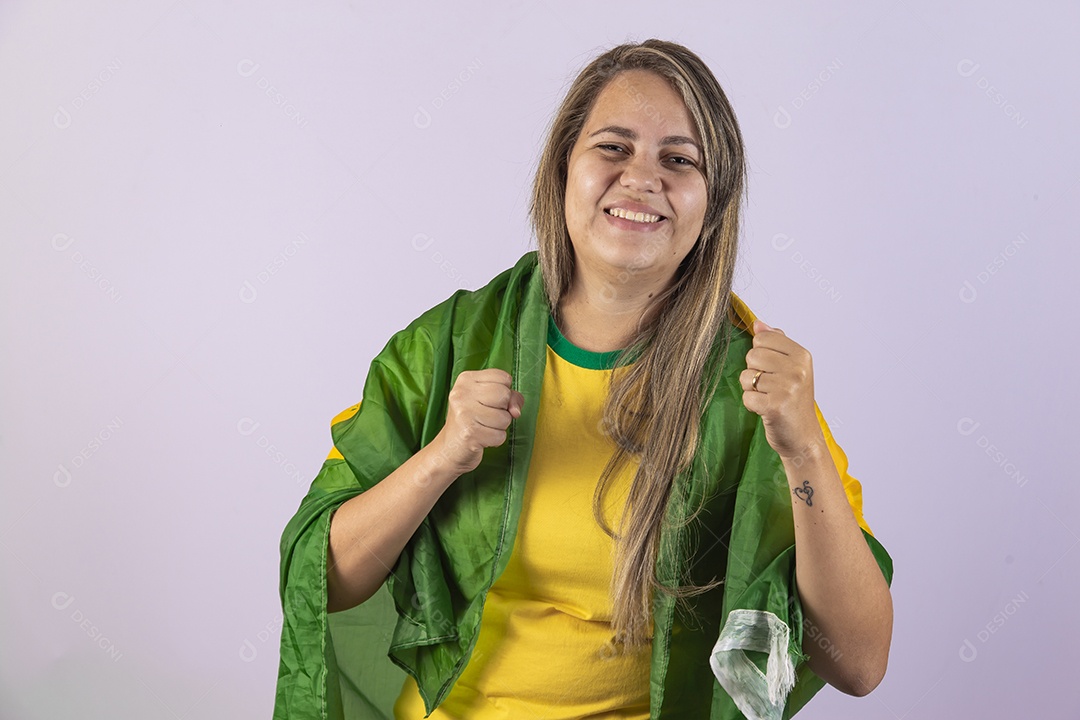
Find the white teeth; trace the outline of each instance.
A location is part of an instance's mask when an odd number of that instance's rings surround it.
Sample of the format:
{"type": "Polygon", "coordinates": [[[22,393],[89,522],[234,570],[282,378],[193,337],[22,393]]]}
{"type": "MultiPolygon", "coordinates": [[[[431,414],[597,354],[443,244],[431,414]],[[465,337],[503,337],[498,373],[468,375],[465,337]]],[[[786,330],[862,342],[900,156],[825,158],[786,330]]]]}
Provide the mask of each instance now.
{"type": "Polygon", "coordinates": [[[620,208],[610,208],[607,212],[614,216],[637,222],[643,222],[650,223],[659,221],[662,216],[643,213],[641,212],[630,212],[620,208]]]}

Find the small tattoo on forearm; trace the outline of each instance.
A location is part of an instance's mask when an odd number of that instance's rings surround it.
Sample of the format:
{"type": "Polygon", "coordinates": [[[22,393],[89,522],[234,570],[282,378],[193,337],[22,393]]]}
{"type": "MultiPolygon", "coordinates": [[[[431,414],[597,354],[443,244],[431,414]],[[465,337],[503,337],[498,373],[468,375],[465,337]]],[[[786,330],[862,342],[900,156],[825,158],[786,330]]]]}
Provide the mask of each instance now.
{"type": "Polygon", "coordinates": [[[802,487],[798,487],[793,490],[794,495],[806,502],[807,506],[812,506],[812,496],[814,492],[813,488],[809,485],[809,481],[804,481],[802,487]]]}

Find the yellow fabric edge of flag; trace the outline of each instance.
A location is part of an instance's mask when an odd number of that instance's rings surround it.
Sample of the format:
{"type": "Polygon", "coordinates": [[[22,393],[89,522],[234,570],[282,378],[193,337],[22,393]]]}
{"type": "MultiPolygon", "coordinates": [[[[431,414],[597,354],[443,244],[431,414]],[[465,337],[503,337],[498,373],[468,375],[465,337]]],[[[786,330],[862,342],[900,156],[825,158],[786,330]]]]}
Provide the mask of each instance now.
{"type": "MultiPolygon", "coordinates": [[[[863,517],[861,483],[848,473],[848,461],[846,455],[835,440],[815,399],[815,412],[822,430],[828,448],[844,487],[855,517],[860,527],[873,537],[873,533],[863,517]]],[[[732,291],[731,296],[732,312],[734,316],[735,324],[742,327],[753,335],[753,324],[757,317],[737,294],[732,291]]]]}
{"type": "MultiPolygon", "coordinates": [[[[358,403],[337,414],[331,421],[331,426],[343,421],[347,420],[354,416],[359,411],[360,403],[358,403]]],[[[344,460],[343,456],[336,447],[332,447],[326,460],[344,460]]]]}

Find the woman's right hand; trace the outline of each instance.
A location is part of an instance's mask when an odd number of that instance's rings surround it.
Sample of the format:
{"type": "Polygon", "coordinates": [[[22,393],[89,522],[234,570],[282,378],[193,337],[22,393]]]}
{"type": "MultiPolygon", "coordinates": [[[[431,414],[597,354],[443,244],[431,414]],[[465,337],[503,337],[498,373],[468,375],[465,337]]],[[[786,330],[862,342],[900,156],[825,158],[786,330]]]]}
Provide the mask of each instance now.
{"type": "Polygon", "coordinates": [[[512,420],[520,416],[524,400],[523,396],[512,388],[512,378],[510,374],[496,367],[477,371],[464,371],[459,374],[448,396],[447,422],[431,443],[440,461],[449,463],[449,468],[456,477],[473,470],[479,465],[485,448],[499,446],[505,442],[507,435],[506,431],[512,420]]]}

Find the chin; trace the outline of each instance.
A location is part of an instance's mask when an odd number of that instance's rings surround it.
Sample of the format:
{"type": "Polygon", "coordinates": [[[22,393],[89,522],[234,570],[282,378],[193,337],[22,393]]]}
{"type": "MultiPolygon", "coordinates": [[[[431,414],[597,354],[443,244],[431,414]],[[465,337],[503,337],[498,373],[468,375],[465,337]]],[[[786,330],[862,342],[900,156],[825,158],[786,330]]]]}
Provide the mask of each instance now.
{"type": "Polygon", "coordinates": [[[656,270],[654,258],[644,253],[641,248],[627,247],[595,254],[591,257],[592,263],[602,264],[609,273],[616,273],[620,279],[627,279],[643,273],[651,274],[656,270]]]}

